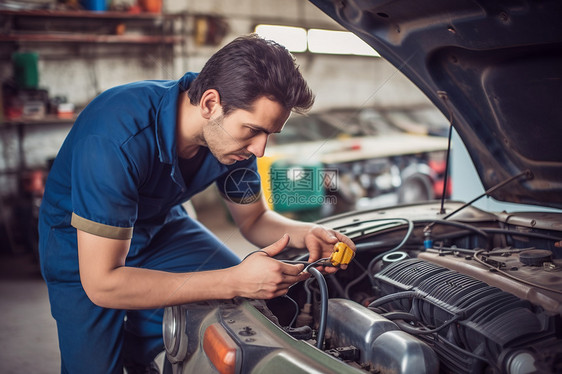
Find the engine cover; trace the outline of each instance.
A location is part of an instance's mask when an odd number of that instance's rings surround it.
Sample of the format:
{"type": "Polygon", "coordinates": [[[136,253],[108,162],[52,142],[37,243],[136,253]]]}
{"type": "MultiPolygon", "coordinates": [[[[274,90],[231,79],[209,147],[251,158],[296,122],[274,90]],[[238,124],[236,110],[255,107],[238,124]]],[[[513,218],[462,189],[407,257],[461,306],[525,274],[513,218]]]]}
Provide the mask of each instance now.
{"type": "Polygon", "coordinates": [[[438,355],[441,363],[452,373],[480,373],[486,370],[500,373],[551,372],[551,366],[557,355],[562,354],[562,341],[560,337],[560,316],[547,312],[542,308],[474,278],[420,259],[408,259],[390,265],[374,276],[375,284],[381,296],[392,295],[400,292],[408,297],[399,297],[380,306],[389,312],[395,311],[406,312],[414,316],[418,325],[419,338],[429,343],[438,355]],[[533,368],[533,371],[520,371],[521,367],[533,368]],[[428,329],[435,330],[432,334],[427,334],[428,329]]]}

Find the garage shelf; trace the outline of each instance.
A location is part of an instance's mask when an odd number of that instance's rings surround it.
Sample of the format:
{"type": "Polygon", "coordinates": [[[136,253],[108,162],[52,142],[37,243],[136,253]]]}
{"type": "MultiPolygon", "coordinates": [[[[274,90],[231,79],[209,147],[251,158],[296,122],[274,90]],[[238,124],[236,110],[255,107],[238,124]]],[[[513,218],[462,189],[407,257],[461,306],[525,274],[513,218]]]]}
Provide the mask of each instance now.
{"type": "Polygon", "coordinates": [[[80,35],[58,34],[16,34],[14,35],[0,35],[0,42],[27,42],[66,43],[97,43],[120,44],[173,44],[181,42],[183,38],[171,36],[158,36],[124,35],[102,35],[86,34],[80,35]]]}
{"type": "Polygon", "coordinates": [[[34,17],[67,18],[75,18],[110,19],[160,19],[168,16],[156,13],[138,13],[119,11],[98,11],[76,10],[0,10],[0,15],[34,17]]]}
{"type": "Polygon", "coordinates": [[[65,10],[58,11],[52,10],[28,10],[22,11],[0,10],[0,24],[4,25],[0,32],[0,43],[14,43],[18,44],[35,43],[89,43],[112,44],[148,44],[171,45],[181,43],[185,38],[174,34],[174,22],[181,19],[180,15],[148,13],[136,13],[113,11],[96,12],[79,10],[75,11],[65,10]]]}

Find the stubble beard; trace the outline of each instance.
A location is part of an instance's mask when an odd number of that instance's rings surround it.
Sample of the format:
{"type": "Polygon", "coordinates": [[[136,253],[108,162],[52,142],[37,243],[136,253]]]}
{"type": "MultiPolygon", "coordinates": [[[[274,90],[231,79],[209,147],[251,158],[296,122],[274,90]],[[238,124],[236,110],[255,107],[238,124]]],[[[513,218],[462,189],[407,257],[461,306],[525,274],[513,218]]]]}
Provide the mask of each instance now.
{"type": "Polygon", "coordinates": [[[203,129],[202,139],[209,150],[219,162],[226,165],[230,165],[236,162],[236,161],[228,157],[230,153],[226,151],[227,145],[235,141],[232,137],[223,127],[224,115],[220,115],[218,118],[212,119],[209,122],[203,129]]]}

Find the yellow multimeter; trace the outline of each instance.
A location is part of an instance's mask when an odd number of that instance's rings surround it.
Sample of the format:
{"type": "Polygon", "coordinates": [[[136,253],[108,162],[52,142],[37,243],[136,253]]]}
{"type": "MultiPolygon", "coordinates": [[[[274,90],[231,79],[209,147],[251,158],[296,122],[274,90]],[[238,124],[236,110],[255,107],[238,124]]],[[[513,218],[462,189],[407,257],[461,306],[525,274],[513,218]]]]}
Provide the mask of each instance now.
{"type": "Polygon", "coordinates": [[[330,257],[330,262],[333,266],[348,265],[354,257],[355,253],[349,246],[342,242],[339,242],[334,245],[333,251],[330,257]]]}

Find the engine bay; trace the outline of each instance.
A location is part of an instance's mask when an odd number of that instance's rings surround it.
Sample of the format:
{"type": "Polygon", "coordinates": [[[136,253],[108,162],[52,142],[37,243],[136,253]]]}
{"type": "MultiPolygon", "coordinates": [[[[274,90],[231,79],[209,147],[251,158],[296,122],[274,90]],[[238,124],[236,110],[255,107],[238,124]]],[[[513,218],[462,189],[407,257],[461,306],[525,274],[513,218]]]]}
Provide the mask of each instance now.
{"type": "MultiPolygon", "coordinates": [[[[531,214],[491,214],[471,207],[447,220],[434,220],[406,206],[392,211],[394,218],[388,218],[391,212],[380,211],[370,215],[338,216],[325,224],[349,236],[357,245],[356,255],[347,270],[324,276],[328,294],[323,294],[319,282],[313,277],[292,287],[287,296],[268,301],[267,306],[290,335],[317,345],[320,339],[323,351],[366,373],[562,373],[562,221],[560,215],[553,213],[531,214]]],[[[283,256],[294,259],[299,254],[288,252],[283,256]]]]}

